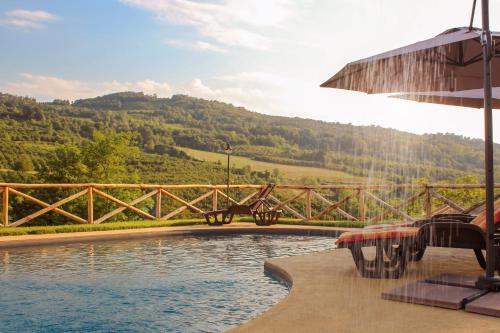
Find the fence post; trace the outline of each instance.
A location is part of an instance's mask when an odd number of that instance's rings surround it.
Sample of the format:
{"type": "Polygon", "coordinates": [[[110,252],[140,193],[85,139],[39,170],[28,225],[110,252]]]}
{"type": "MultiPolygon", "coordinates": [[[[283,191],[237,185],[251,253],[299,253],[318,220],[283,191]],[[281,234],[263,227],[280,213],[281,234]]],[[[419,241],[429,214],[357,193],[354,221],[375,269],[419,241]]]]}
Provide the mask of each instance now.
{"type": "Polygon", "coordinates": [[[430,189],[427,184],[426,186],[425,184],[425,212],[426,218],[431,218],[432,216],[432,199],[430,189]]]}
{"type": "Polygon", "coordinates": [[[155,216],[157,220],[160,220],[162,216],[161,215],[162,196],[161,188],[158,188],[157,191],[155,199],[155,216]]]}
{"type": "Polygon", "coordinates": [[[306,219],[309,220],[312,218],[312,208],[311,204],[312,200],[312,190],[310,189],[308,189],[306,193],[306,219]]]}
{"type": "Polygon", "coordinates": [[[87,195],[87,220],[88,224],[93,224],[94,222],[94,217],[93,215],[94,211],[93,206],[93,189],[90,185],[88,188],[87,195]]]}
{"type": "Polygon", "coordinates": [[[366,212],[365,197],[365,193],[364,189],[360,188],[359,191],[359,212],[360,216],[359,220],[363,223],[366,219],[366,212]]]}
{"type": "Polygon", "coordinates": [[[4,187],[2,195],[2,216],[3,224],[6,228],[8,226],[9,222],[9,216],[8,212],[9,206],[9,189],[8,187],[4,187]]]}
{"type": "Polygon", "coordinates": [[[214,211],[218,209],[218,190],[215,188],[214,188],[212,196],[212,210],[214,211]]]}

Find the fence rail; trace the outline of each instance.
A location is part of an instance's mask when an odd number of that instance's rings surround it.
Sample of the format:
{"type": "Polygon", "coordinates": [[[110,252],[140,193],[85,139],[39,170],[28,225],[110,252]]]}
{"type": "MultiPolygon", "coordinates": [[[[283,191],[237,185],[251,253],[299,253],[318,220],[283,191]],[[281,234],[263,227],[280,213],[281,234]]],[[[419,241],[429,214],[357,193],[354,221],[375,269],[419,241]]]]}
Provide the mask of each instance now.
{"type": "MultiPolygon", "coordinates": [[[[50,212],[65,217],[70,221],[85,224],[98,224],[108,220],[126,211],[131,212],[144,219],[155,220],[171,219],[187,212],[200,216],[206,210],[215,210],[226,201],[237,204],[242,204],[251,200],[264,185],[248,184],[234,184],[229,186],[229,195],[226,191],[227,185],[188,184],[176,185],[146,184],[34,184],[0,183],[2,227],[16,227],[34,220],[50,212]],[[48,202],[25,192],[51,190],[72,190],[76,192],[48,202]],[[40,207],[40,209],[19,217],[20,212],[16,211],[15,197],[40,207]],[[134,199],[125,201],[109,193],[110,190],[134,190],[140,194],[134,199]],[[116,207],[96,217],[95,203],[97,199],[113,203],[116,207]],[[79,205],[87,205],[79,211],[85,211],[82,217],[62,207],[83,197],[87,199],[78,201],[79,205]],[[147,201],[153,202],[147,211],[136,206],[147,201]],[[191,191],[191,198],[183,197],[178,192],[191,191]],[[10,213],[16,213],[17,218],[11,222],[10,213]],[[174,207],[166,205],[167,201],[178,206],[174,207]]],[[[374,222],[388,217],[411,220],[422,217],[429,217],[436,213],[449,211],[464,212],[465,208],[439,192],[443,190],[465,190],[484,189],[485,184],[388,184],[366,185],[353,184],[311,185],[293,185],[279,184],[269,198],[273,209],[282,209],[286,215],[304,220],[314,220],[332,218],[366,222],[374,222]],[[416,201],[421,201],[421,212],[410,214],[407,209],[411,205],[415,205],[416,201]],[[369,201],[372,209],[367,205],[369,201]]],[[[500,184],[496,184],[495,188],[500,188],[500,184]]]]}

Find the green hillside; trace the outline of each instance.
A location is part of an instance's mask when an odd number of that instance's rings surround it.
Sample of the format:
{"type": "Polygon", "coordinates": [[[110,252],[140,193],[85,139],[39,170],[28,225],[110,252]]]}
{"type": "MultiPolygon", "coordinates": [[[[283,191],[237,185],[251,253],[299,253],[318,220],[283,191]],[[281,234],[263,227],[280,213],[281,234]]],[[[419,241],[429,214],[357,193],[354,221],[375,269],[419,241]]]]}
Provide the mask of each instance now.
{"type": "MultiPolygon", "coordinates": [[[[353,176],[345,172],[328,169],[324,168],[282,164],[276,163],[253,160],[247,157],[237,156],[231,156],[230,161],[231,168],[243,169],[250,168],[248,169],[261,172],[272,171],[273,176],[278,176],[282,178],[291,180],[302,183],[306,183],[311,180],[315,180],[334,183],[360,183],[367,180],[361,177],[353,176]]],[[[181,147],[180,150],[184,152],[189,156],[201,161],[214,162],[220,165],[227,165],[227,155],[220,153],[210,152],[188,148],[181,147]]],[[[377,181],[375,178],[371,181],[377,181]]]]}
{"type": "MultiPolygon", "coordinates": [[[[0,171],[1,180],[37,181],[37,172],[46,169],[57,145],[80,145],[92,139],[94,131],[123,133],[128,132],[135,133],[134,142],[139,148],[139,155],[127,161],[127,169],[137,173],[141,182],[218,183],[224,180],[224,164],[220,155],[206,154],[206,152],[222,153],[226,142],[230,142],[237,158],[233,158],[235,165],[233,172],[235,182],[257,181],[322,182],[357,181],[368,178],[397,182],[407,182],[423,178],[434,180],[452,179],[467,174],[481,175],[483,166],[483,144],[480,140],[449,134],[417,135],[374,126],[356,126],[305,119],[263,115],[224,103],[177,95],[170,98],[160,98],[132,92],[124,92],[90,99],[78,100],[73,103],[56,99],[53,103],[39,103],[33,99],[0,94],[0,171]]],[[[498,152],[494,157],[498,165],[500,156],[498,152]]]]}

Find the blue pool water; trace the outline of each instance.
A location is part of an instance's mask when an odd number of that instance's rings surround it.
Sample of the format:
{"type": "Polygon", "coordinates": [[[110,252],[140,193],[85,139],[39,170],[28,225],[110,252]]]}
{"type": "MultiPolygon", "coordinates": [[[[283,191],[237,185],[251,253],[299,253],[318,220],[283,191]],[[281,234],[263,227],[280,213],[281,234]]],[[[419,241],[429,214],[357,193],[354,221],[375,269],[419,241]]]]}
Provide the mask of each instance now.
{"type": "Polygon", "coordinates": [[[87,243],[0,251],[0,332],[220,332],[247,321],[269,308],[287,295],[287,287],[264,273],[262,264],[266,258],[271,258],[302,254],[333,248],[333,239],[324,237],[241,235],[237,236],[196,237],[178,237],[87,243]]]}

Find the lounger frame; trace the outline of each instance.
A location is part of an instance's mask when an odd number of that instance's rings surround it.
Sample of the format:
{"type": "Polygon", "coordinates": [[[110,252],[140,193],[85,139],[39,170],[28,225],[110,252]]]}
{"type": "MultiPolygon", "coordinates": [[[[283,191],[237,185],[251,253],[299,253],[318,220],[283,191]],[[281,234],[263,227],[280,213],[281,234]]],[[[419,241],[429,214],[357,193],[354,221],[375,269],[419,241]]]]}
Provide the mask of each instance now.
{"type": "MultiPolygon", "coordinates": [[[[422,259],[427,246],[438,247],[472,249],[481,268],[486,269],[486,261],[482,251],[486,249],[486,235],[482,229],[476,225],[465,222],[462,220],[437,219],[421,222],[416,237],[406,237],[359,241],[342,243],[339,247],[348,248],[351,252],[358,271],[363,277],[374,278],[399,278],[404,272],[409,261],[418,261],[422,259]],[[375,259],[367,259],[363,251],[365,247],[375,247],[375,259]]],[[[500,275],[500,233],[494,238],[496,250],[495,268],[500,275]]]]}
{"type": "Polygon", "coordinates": [[[203,214],[208,225],[213,226],[220,226],[231,223],[235,215],[248,215],[252,217],[257,226],[268,226],[277,223],[279,218],[282,214],[282,210],[273,210],[266,200],[269,195],[275,187],[275,184],[271,183],[262,189],[255,200],[248,204],[236,204],[231,206],[226,209],[217,210],[206,212],[203,214]]]}

